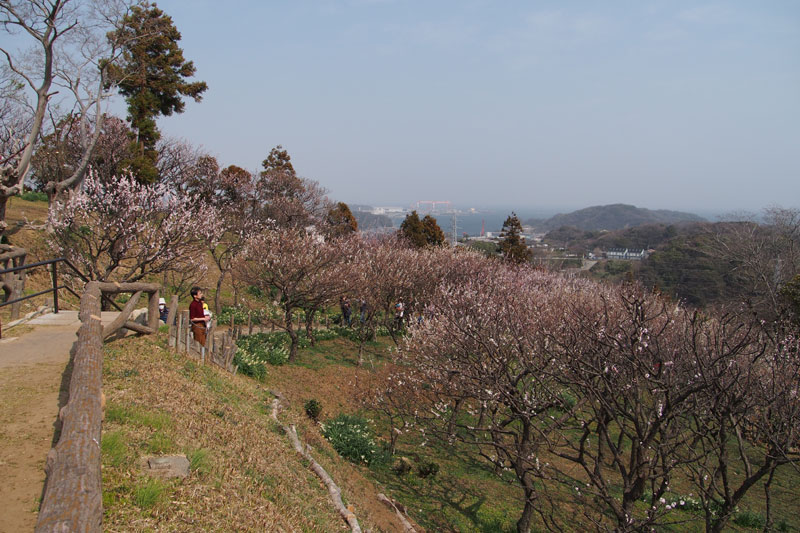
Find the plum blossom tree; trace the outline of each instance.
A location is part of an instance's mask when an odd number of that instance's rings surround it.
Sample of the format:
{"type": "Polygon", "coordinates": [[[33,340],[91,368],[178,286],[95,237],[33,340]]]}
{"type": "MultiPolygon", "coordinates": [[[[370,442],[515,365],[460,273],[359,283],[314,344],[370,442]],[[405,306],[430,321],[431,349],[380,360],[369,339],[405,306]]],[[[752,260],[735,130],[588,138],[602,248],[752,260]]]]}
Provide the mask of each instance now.
{"type": "Polygon", "coordinates": [[[350,260],[353,253],[339,242],[334,244],[300,230],[292,229],[277,229],[253,235],[247,242],[243,251],[234,263],[234,277],[268,293],[275,289],[280,293],[280,306],[283,312],[283,320],[274,322],[286,331],[291,339],[289,360],[296,360],[299,337],[293,323],[294,312],[302,308],[312,299],[337,297],[346,288],[341,276],[345,270],[342,265],[350,260]]]}
{"type": "Polygon", "coordinates": [[[572,489],[585,517],[597,527],[626,531],[646,530],[675,520],[665,498],[676,470],[686,465],[679,452],[693,437],[686,429],[686,419],[696,407],[695,399],[705,384],[695,376],[697,360],[701,358],[728,358],[747,344],[734,343],[733,351],[722,350],[707,336],[715,332],[713,324],[674,303],[670,303],[636,285],[607,286],[598,285],[592,289],[576,293],[568,300],[559,333],[551,340],[565,363],[559,380],[570,394],[585,401],[583,408],[571,410],[551,444],[555,454],[579,467],[582,476],[564,469],[557,478],[572,489]]]}
{"type": "MultiPolygon", "coordinates": [[[[408,318],[414,308],[418,311],[422,307],[417,303],[425,300],[425,293],[439,282],[433,271],[435,254],[428,250],[417,250],[409,247],[402,237],[396,235],[383,239],[367,240],[353,263],[347,277],[350,294],[354,294],[366,302],[365,322],[359,321],[357,331],[362,341],[371,338],[377,326],[381,324],[387,328],[394,342],[398,343],[403,324],[395,320],[395,305],[402,300],[406,310],[404,318],[408,318]]],[[[359,361],[363,360],[361,347],[359,353],[359,361]]]]}
{"type": "Polygon", "coordinates": [[[549,417],[551,410],[566,409],[561,389],[556,379],[562,359],[552,356],[551,337],[559,328],[564,309],[563,301],[585,282],[571,281],[502,263],[485,261],[492,275],[471,278],[461,283],[441,285],[430,300],[428,318],[411,330],[401,350],[402,373],[395,379],[414,383],[421,400],[416,407],[416,419],[428,435],[450,442],[461,441],[470,452],[494,467],[497,473],[512,471],[522,493],[523,511],[517,523],[517,531],[530,531],[535,510],[545,519],[544,506],[536,506],[541,495],[535,482],[547,475],[548,468],[540,458],[540,449],[547,448],[547,435],[558,427],[558,419],[549,417]]]}
{"type": "Polygon", "coordinates": [[[800,210],[774,206],[763,210],[760,218],[753,215],[739,215],[730,221],[714,225],[711,229],[712,233],[708,250],[710,254],[729,265],[731,277],[737,280],[735,299],[747,302],[762,318],[770,321],[775,319],[782,307],[781,288],[800,272],[800,210]]]}
{"type": "Polygon", "coordinates": [[[77,265],[89,279],[95,280],[129,282],[138,281],[149,275],[183,269],[187,263],[192,264],[202,260],[204,244],[198,233],[198,224],[216,224],[212,206],[194,204],[191,200],[173,195],[164,184],[143,185],[130,175],[123,175],[109,182],[101,182],[90,171],[81,190],[73,193],[68,199],[54,203],[51,207],[48,220],[53,230],[50,241],[54,250],[77,265]]]}
{"type": "Polygon", "coordinates": [[[221,310],[220,294],[224,279],[233,267],[234,261],[242,252],[250,237],[268,229],[271,225],[269,221],[250,215],[252,202],[252,177],[249,172],[239,167],[232,165],[218,172],[214,161],[205,177],[206,201],[213,207],[217,219],[217,223],[202,227],[201,232],[205,240],[207,248],[220,273],[217,278],[215,296],[215,311],[218,315],[221,310]]]}
{"type": "Polygon", "coordinates": [[[800,383],[800,353],[796,325],[754,322],[750,316],[730,313],[718,321],[708,340],[718,347],[718,352],[733,351],[732,356],[698,357],[694,377],[704,385],[697,397],[696,404],[686,424],[693,439],[685,451],[689,475],[703,506],[706,531],[719,532],[725,528],[745,494],[762,480],[767,511],[766,530],[771,527],[770,497],[772,480],[777,469],[786,465],[800,463],[800,453],[797,446],[800,441],[800,400],[797,393],[800,383]]]}
{"type": "Polygon", "coordinates": [[[201,204],[208,205],[213,208],[216,219],[214,224],[198,224],[197,230],[204,240],[207,248],[219,271],[216,282],[214,301],[216,314],[221,311],[220,293],[224,279],[231,270],[233,261],[242,250],[250,236],[267,229],[271,222],[252,215],[253,184],[251,173],[234,165],[221,170],[215,157],[207,155],[199,155],[194,162],[186,165],[170,185],[175,188],[182,194],[201,204]]]}
{"type": "Polygon", "coordinates": [[[373,371],[358,376],[355,388],[355,399],[362,408],[377,415],[389,423],[389,453],[394,455],[400,437],[415,427],[414,420],[414,411],[421,404],[418,397],[419,390],[415,382],[406,380],[405,373],[401,367],[391,362],[387,362],[373,371]]]}
{"type": "Polygon", "coordinates": [[[512,470],[524,496],[518,531],[528,531],[535,512],[547,528],[569,530],[575,523],[564,523],[547,491],[555,482],[567,486],[583,517],[598,530],[633,531],[648,530],[697,518],[675,511],[668,492],[675,476],[689,474],[704,507],[707,531],[721,531],[748,490],[763,480],[767,504],[774,472],[785,464],[797,464],[800,429],[800,368],[796,324],[788,322],[779,329],[746,313],[704,314],[652,294],[637,285],[608,286],[583,280],[566,280],[555,274],[533,271],[530,267],[490,261],[466,267],[471,258],[438,254],[442,265],[451,265],[427,303],[426,320],[409,331],[398,362],[386,384],[411,383],[404,388],[392,387],[392,395],[409,395],[405,399],[372,394],[386,408],[399,410],[388,419],[403,422],[402,413],[412,412],[424,434],[448,442],[458,441],[499,471],[512,470]]]}

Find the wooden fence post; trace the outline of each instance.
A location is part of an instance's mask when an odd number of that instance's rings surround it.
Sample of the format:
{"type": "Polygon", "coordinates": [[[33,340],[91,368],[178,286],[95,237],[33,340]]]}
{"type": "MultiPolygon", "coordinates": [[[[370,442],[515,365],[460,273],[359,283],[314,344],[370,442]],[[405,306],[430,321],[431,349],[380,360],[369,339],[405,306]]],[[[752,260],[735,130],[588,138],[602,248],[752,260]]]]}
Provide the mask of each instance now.
{"type": "Polygon", "coordinates": [[[141,297],[142,291],[136,291],[130,298],[120,313],[112,322],[103,328],[103,337],[105,338],[117,332],[125,323],[141,297]]]}
{"type": "Polygon", "coordinates": [[[178,295],[173,295],[171,299],[167,320],[167,323],[169,327],[168,342],[168,346],[172,348],[176,348],[178,344],[177,339],[175,322],[178,309],[178,295]]]}
{"type": "Polygon", "coordinates": [[[186,353],[189,353],[190,343],[192,338],[191,331],[191,323],[189,320],[189,316],[188,311],[183,313],[184,319],[184,323],[186,326],[185,339],[185,343],[184,348],[186,353]]]}
{"type": "Polygon", "coordinates": [[[176,316],[179,310],[178,295],[173,295],[170,303],[167,321],[168,325],[172,326],[175,322],[176,316]]]}
{"type": "Polygon", "coordinates": [[[157,332],[159,327],[159,305],[160,291],[161,290],[157,289],[149,294],[150,296],[148,308],[148,327],[152,329],[157,332]]]}
{"type": "Polygon", "coordinates": [[[177,327],[175,333],[175,347],[180,353],[181,349],[182,339],[184,339],[183,334],[184,323],[183,322],[183,315],[182,313],[177,316],[178,320],[177,327]]]}

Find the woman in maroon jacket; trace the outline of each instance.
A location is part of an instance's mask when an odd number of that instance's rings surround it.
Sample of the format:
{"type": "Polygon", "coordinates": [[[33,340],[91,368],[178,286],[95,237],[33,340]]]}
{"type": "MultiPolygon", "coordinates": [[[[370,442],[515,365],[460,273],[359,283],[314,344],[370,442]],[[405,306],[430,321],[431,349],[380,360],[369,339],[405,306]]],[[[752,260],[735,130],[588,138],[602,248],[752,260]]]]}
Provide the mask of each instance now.
{"type": "Polygon", "coordinates": [[[206,344],[207,318],[204,313],[203,305],[201,301],[204,295],[202,289],[198,287],[193,287],[190,292],[193,299],[189,307],[189,316],[194,339],[204,347],[206,344]]]}

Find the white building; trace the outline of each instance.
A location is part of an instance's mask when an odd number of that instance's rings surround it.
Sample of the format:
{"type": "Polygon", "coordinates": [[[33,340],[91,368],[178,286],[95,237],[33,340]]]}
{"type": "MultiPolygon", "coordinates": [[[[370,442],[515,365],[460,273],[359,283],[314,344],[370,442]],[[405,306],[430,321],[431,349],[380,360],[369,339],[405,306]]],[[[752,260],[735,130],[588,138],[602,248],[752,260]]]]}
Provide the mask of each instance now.
{"type": "Polygon", "coordinates": [[[614,248],[606,250],[605,254],[607,259],[612,260],[642,260],[647,258],[648,254],[646,250],[642,249],[614,248]]]}

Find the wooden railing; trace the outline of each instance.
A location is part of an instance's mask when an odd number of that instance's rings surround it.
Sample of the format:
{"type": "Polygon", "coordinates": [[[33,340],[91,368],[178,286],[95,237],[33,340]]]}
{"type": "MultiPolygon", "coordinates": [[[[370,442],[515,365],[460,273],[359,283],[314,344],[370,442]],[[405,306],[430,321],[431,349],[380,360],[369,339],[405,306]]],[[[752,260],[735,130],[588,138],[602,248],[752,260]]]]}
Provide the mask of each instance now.
{"type": "MultiPolygon", "coordinates": [[[[91,281],[85,276],[66,258],[57,258],[28,264],[24,264],[26,253],[24,249],[16,248],[9,252],[0,254],[0,282],[0,287],[5,291],[5,300],[0,303],[0,308],[11,305],[11,320],[19,318],[19,310],[21,302],[46,294],[52,294],[53,302],[53,310],[56,315],[59,311],[59,290],[65,289],[75,296],[81,298],[72,288],[64,284],[59,285],[59,275],[58,264],[60,263],[72,271],[73,275],[87,283],[91,281]],[[50,265],[50,270],[52,286],[46,289],[32,294],[22,296],[27,271],[50,265]]],[[[117,304],[104,291],[101,296],[109,306],[121,311],[117,304]]],[[[6,245],[0,245],[0,252],[10,248],[6,245]]],[[[2,326],[0,322],[0,338],[2,338],[2,326]]]]}
{"type": "Polygon", "coordinates": [[[19,268],[24,264],[27,253],[25,249],[5,244],[0,244],[0,288],[4,294],[5,305],[12,305],[11,312],[11,319],[14,320],[19,317],[20,301],[17,300],[22,294],[24,289],[25,273],[19,268]]]}
{"type": "Polygon", "coordinates": [[[73,347],[73,367],[69,388],[69,400],[59,413],[62,427],[58,444],[48,453],[46,466],[47,478],[35,532],[61,532],[68,531],[97,532],[102,530],[101,451],[103,340],[123,327],[142,333],[152,333],[158,330],[158,304],[160,289],[159,284],[133,283],[106,283],[93,281],[88,283],[81,298],[79,315],[81,322],[77,340],[73,347]],[[101,301],[104,295],[129,292],[133,295],[116,320],[104,328],[101,322],[101,301]],[[131,312],[143,293],[149,293],[148,322],[146,326],[128,320],[131,312]]]}

